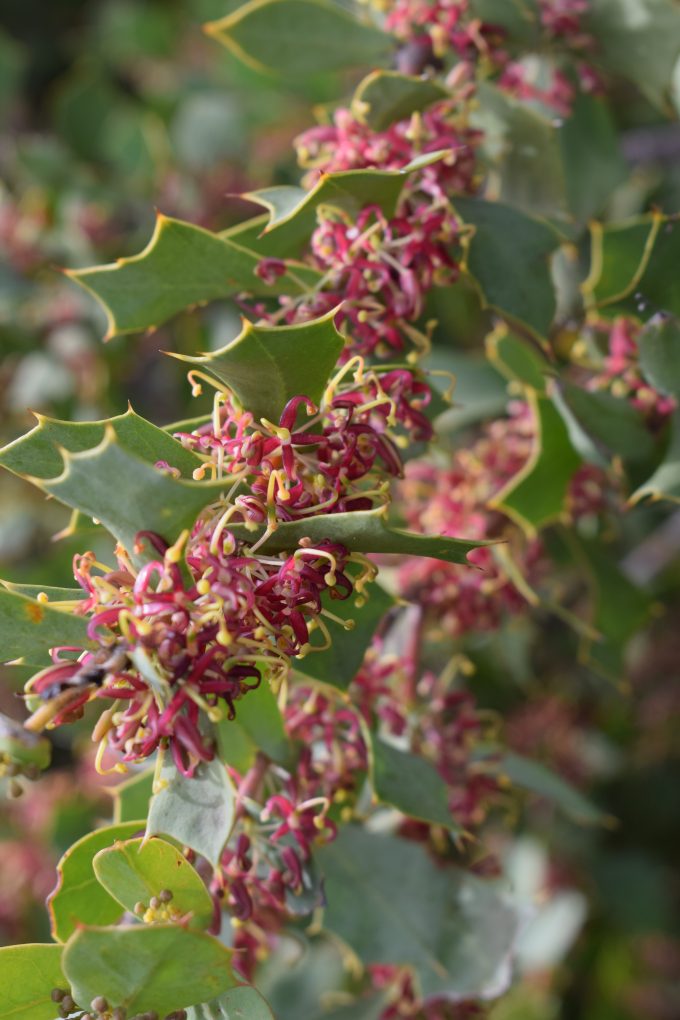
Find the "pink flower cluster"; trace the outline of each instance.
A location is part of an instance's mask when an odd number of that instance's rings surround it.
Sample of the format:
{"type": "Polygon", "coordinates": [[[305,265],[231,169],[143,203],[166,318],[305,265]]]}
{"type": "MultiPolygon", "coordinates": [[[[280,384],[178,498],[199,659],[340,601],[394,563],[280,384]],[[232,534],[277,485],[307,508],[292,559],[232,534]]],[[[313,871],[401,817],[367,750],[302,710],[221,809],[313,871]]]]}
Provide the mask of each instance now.
{"type": "MultiPolygon", "coordinates": [[[[532,414],[527,404],[510,404],[508,417],[491,422],[472,446],[455,451],[451,463],[445,469],[426,461],[411,462],[407,467],[405,481],[400,485],[402,506],[410,526],[431,532],[479,540],[503,539],[521,575],[533,587],[544,577],[547,567],[541,539],[524,539],[502,513],[490,506],[494,498],[524,466],[532,451],[535,440],[535,427],[532,414]]],[[[478,569],[426,560],[407,562],[399,570],[400,591],[425,607],[436,629],[449,636],[497,629],[507,615],[515,614],[526,607],[525,599],[495,555],[492,546],[473,550],[468,558],[478,569]]],[[[566,509],[574,519],[600,514],[605,507],[605,480],[602,470],[585,464],[573,477],[566,509]]]]}
{"type": "Polygon", "coordinates": [[[386,18],[386,27],[399,39],[407,43],[418,44],[428,43],[435,58],[441,58],[450,51],[462,59],[476,60],[480,55],[490,59],[498,60],[497,51],[504,38],[503,29],[471,17],[469,0],[397,0],[391,5],[386,18]]]}
{"type": "Polygon", "coordinates": [[[659,392],[644,379],[640,368],[638,340],[642,328],[639,323],[630,318],[619,316],[610,324],[602,322],[598,331],[607,333],[608,350],[604,360],[603,369],[590,380],[590,388],[596,390],[606,389],[615,396],[625,399],[644,414],[650,425],[654,426],[662,423],[664,419],[674,411],[677,405],[674,399],[659,392]]]}
{"type": "Polygon", "coordinates": [[[334,112],[332,122],[309,129],[295,140],[299,164],[308,170],[307,183],[312,187],[319,172],[329,173],[378,167],[382,170],[401,170],[418,157],[439,152],[446,153],[444,157],[424,168],[417,178],[417,190],[438,199],[454,192],[473,191],[475,170],[475,149],[481,133],[469,127],[460,112],[472,86],[462,86],[455,101],[447,100],[434,104],[418,114],[396,121],[383,131],[373,130],[345,107],[334,112]]]}
{"type": "Polygon", "coordinates": [[[323,541],[315,548],[303,546],[284,559],[251,556],[224,530],[214,543],[215,530],[199,528],[188,544],[186,557],[189,579],[183,577],[175,552],[159,536],[143,533],[138,538],[150,541],[159,556],[137,571],[121,549],[116,570],[94,575],[92,555],[77,558],[74,574],[88,596],[79,608],[89,614],[88,637],[99,646],[94,652],[68,648],[54,650],[55,663],[32,678],[27,691],[42,702],[27,725],[60,724],[79,716],[85,704],[95,698],[114,702],[98,721],[94,734],[129,762],[149,757],[162,745],[169,746],[178,770],[191,776],[198,762],[212,760],[215,750],[201,723],[202,714],[211,721],[234,716],[239,698],[260,684],[263,672],[275,680],[285,674],[291,657],[307,653],[323,612],[322,594],[346,600],[354,588],[345,571],[349,556],[343,546],[323,541]],[[78,652],[77,660],[66,656],[78,652]]]}
{"type": "Polygon", "coordinates": [[[311,243],[315,263],[324,273],[327,287],[294,304],[287,321],[303,321],[323,314],[342,302],[336,321],[337,325],[351,337],[345,356],[357,353],[382,357],[399,355],[413,346],[426,350],[428,339],[415,324],[424,311],[425,297],[433,285],[449,285],[458,278],[459,269],[451,250],[456,240],[457,222],[450,207],[423,200],[389,220],[378,207],[366,206],[354,221],[329,212],[322,216],[311,243]]]}

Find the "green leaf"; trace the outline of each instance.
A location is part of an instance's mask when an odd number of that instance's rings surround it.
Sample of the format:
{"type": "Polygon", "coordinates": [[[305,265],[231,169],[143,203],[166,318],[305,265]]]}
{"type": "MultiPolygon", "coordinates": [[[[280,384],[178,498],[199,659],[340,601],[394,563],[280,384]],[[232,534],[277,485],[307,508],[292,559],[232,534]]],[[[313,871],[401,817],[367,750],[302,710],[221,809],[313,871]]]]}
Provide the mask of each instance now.
{"type": "Polygon", "coordinates": [[[292,748],[284,728],[282,716],[275,695],[264,677],[259,686],[237,702],[235,720],[224,719],[217,725],[218,745],[225,750],[227,756],[222,759],[232,764],[231,756],[234,752],[233,743],[238,742],[241,746],[245,736],[246,747],[250,746],[255,750],[260,750],[271,760],[284,765],[291,765],[292,748]]]}
{"type": "MultiPolygon", "coordinates": [[[[351,512],[320,516],[281,524],[260,548],[264,552],[271,553],[289,551],[296,548],[302,538],[309,538],[314,542],[328,541],[341,543],[351,551],[377,553],[425,556],[453,563],[466,563],[467,554],[484,543],[438,536],[425,536],[386,525],[382,507],[376,510],[351,512]]],[[[229,529],[237,539],[253,542],[264,532],[262,528],[252,532],[244,525],[230,525],[229,529]]]]}
{"type": "Polygon", "coordinates": [[[320,652],[313,652],[301,659],[296,659],[296,671],[306,676],[345,690],[357,674],[367,650],[380,624],[389,610],[395,605],[394,599],[377,584],[372,583],[366,591],[368,598],[364,606],[357,607],[352,598],[345,600],[324,599],[324,607],[344,621],[354,620],[354,628],[347,629],[330,618],[323,619],[332,638],[331,648],[320,652]]]}
{"type": "Polygon", "coordinates": [[[112,432],[122,449],[152,465],[161,459],[179,469],[183,476],[191,478],[194,470],[203,464],[202,459],[170,436],[162,429],[145,420],[129,408],[127,412],[111,419],[92,422],[68,422],[37,415],[39,424],[35,428],[0,450],[0,465],[19,475],[41,480],[54,478],[64,470],[63,450],[73,453],[86,452],[101,444],[108,432],[112,432]]]}
{"type": "Polygon", "coordinates": [[[593,442],[597,451],[614,453],[629,461],[644,460],[654,452],[654,439],[647,429],[642,414],[626,400],[605,392],[590,392],[565,381],[560,387],[560,393],[565,405],[583,431],[593,442]]]}
{"type": "Polygon", "coordinates": [[[75,1001],[85,1007],[97,996],[103,996],[111,1006],[125,1008],[130,1015],[152,1010],[162,1015],[219,995],[236,984],[231,965],[231,952],[217,940],[205,934],[175,925],[137,925],[114,928],[81,928],[73,935],[64,949],[63,968],[72,988],[75,1001]]]}
{"type": "Polygon", "coordinates": [[[455,832],[463,832],[450,811],[448,790],[446,784],[433,765],[421,756],[397,748],[374,736],[372,743],[372,780],[375,793],[379,801],[392,805],[407,816],[444,827],[455,832]]]}
{"type": "Polygon", "coordinates": [[[224,481],[196,482],[176,478],[131,454],[120,445],[113,430],[108,428],[100,445],[80,453],[63,453],[65,468],[58,478],[41,481],[40,486],[60,501],[99,521],[129,550],[133,550],[136,534],[141,530],[150,530],[162,536],[170,543],[174,542],[183,529],[191,527],[199,513],[209,504],[219,498],[224,489],[224,481]]]}
{"type": "Polygon", "coordinates": [[[376,70],[363,79],[355,91],[351,105],[352,114],[375,131],[383,132],[394,122],[409,117],[415,112],[420,112],[434,102],[447,98],[450,94],[440,82],[434,79],[402,74],[395,71],[376,70]]]}
{"type": "Polygon", "coordinates": [[[229,297],[242,291],[263,296],[305,292],[318,278],[318,273],[309,267],[294,265],[271,285],[265,284],[255,273],[262,256],[224,237],[214,234],[194,225],[159,215],[153,235],[147,247],[138,255],[120,260],[115,264],[69,272],[69,276],[93,294],[101,304],[109,319],[107,338],[157,327],[182,310],[214,300],[229,297]]]}
{"type": "Polygon", "coordinates": [[[677,318],[661,315],[652,318],[642,331],[638,339],[640,366],[645,377],[652,387],[665,395],[680,400],[680,322],[677,318]]]}
{"type": "Polygon", "coordinates": [[[49,740],[26,729],[19,723],[0,712],[0,761],[7,760],[22,765],[33,765],[42,770],[48,767],[51,759],[51,745],[49,740]]]}
{"type": "Polygon", "coordinates": [[[564,122],[558,134],[562,157],[569,210],[581,223],[600,213],[607,205],[613,191],[627,176],[627,168],[621,152],[617,132],[609,108],[602,99],[589,94],[578,94],[573,104],[571,114],[564,122]]]}
{"type": "Polygon", "coordinates": [[[245,410],[250,411],[257,420],[264,418],[277,423],[286,404],[292,397],[303,393],[318,405],[345,342],[333,324],[336,311],[332,311],[321,317],[298,325],[276,327],[256,326],[246,320],[238,337],[221,349],[198,357],[177,355],[181,360],[202,366],[233,392],[245,410]]]}
{"type": "Polygon", "coordinates": [[[24,656],[30,657],[38,649],[47,649],[58,646],[67,645],[86,647],[91,644],[87,636],[87,622],[84,618],[73,615],[4,588],[0,588],[0,661],[8,661],[24,656]]]}
{"type": "Polygon", "coordinates": [[[207,928],[212,920],[213,912],[212,900],[203,881],[193,867],[175,847],[160,838],[147,839],[139,837],[123,841],[116,841],[112,846],[98,852],[93,859],[93,870],[99,882],[127,911],[134,913],[136,903],[141,902],[148,907],[150,900],[166,889],[173,893],[171,907],[182,915],[189,915],[188,921],[183,920],[182,924],[201,929],[207,928]]]}
{"type": "Polygon", "coordinates": [[[539,21],[536,15],[535,6],[531,1],[523,0],[471,0],[470,7],[473,14],[484,22],[499,26],[505,29],[508,37],[507,41],[509,45],[521,44],[524,49],[532,49],[540,44],[541,38],[539,21]]]}
{"type": "Polygon", "coordinates": [[[530,534],[559,517],[563,511],[569,484],[582,459],[572,446],[567,428],[561,416],[550,400],[544,397],[536,397],[531,400],[536,420],[537,430],[532,453],[524,468],[494,498],[491,504],[513,518],[530,534]]]}
{"type": "Polygon", "coordinates": [[[35,600],[40,595],[45,595],[50,603],[71,603],[83,600],[88,595],[83,588],[66,588],[47,585],[29,584],[24,584],[0,579],[0,584],[12,592],[35,600]]]}
{"type": "Polygon", "coordinates": [[[359,20],[340,6],[323,0],[252,0],[225,17],[204,26],[205,31],[229,48],[238,59],[259,71],[274,73],[286,79],[298,79],[307,75],[384,62],[395,46],[394,39],[366,22],[359,20]]]}
{"type": "Polygon", "coordinates": [[[677,266],[680,261],[680,223],[655,212],[648,216],[639,217],[619,224],[600,225],[591,223],[591,272],[583,287],[586,299],[594,302],[609,315],[626,314],[637,316],[644,312],[664,311],[680,317],[680,289],[677,285],[677,266]]]}
{"type": "Polygon", "coordinates": [[[502,749],[478,747],[474,755],[475,760],[485,760],[489,757],[488,766],[495,774],[507,777],[513,784],[549,801],[575,821],[584,825],[607,825],[611,819],[596,807],[583,793],[549,768],[541,763],[502,749]]]}
{"type": "Polygon", "coordinates": [[[478,87],[478,106],[471,116],[471,123],[483,133],[480,150],[483,161],[490,167],[494,189],[500,200],[525,212],[542,215],[563,215],[567,210],[564,170],[558,132],[553,121],[487,82],[479,82],[478,87]]]}
{"type": "Polygon", "coordinates": [[[469,243],[466,258],[466,268],[476,282],[484,301],[502,315],[529,328],[540,338],[546,335],[554,317],[556,302],[549,264],[549,256],[559,245],[559,236],[550,225],[509,206],[480,199],[455,197],[454,208],[465,224],[475,227],[469,243]]]}
{"type": "Polygon", "coordinates": [[[317,184],[310,190],[292,186],[277,186],[246,193],[242,196],[265,207],[269,213],[269,219],[263,236],[277,237],[286,250],[298,250],[301,244],[307,242],[317,223],[317,211],[320,206],[329,206],[353,216],[368,205],[378,205],[388,218],[393,215],[408,176],[445,157],[448,152],[443,151],[421,155],[399,170],[392,171],[373,169],[352,170],[320,175],[317,184]]]}
{"type": "Polygon", "coordinates": [[[317,860],[326,877],[327,906],[323,915],[326,930],[348,943],[365,965],[385,963],[414,967],[423,996],[446,995],[459,999],[497,996],[507,988],[509,959],[517,933],[517,919],[511,907],[493,886],[453,867],[435,868],[427,851],[418,844],[391,836],[374,834],[351,824],[341,830],[335,841],[317,851],[317,860]]]}
{"type": "Polygon", "coordinates": [[[166,835],[204,856],[214,867],[218,866],[222,852],[231,832],[235,818],[235,791],[224,766],[218,761],[199,763],[193,778],[184,777],[175,767],[170,758],[166,755],[160,773],[160,790],[152,796],[147,825],[147,836],[166,835]]]}
{"type": "Polygon", "coordinates": [[[51,999],[51,993],[54,988],[66,989],[67,982],[64,978],[61,966],[62,946],[51,944],[26,944],[0,947],[0,987],[2,991],[0,999],[0,1020],[53,1020],[59,1009],[51,999]]]}
{"type": "Polygon", "coordinates": [[[590,589],[591,623],[601,637],[596,641],[583,641],[581,655],[584,660],[618,682],[625,668],[624,652],[627,644],[649,617],[650,609],[650,596],[634,584],[622,573],[611,550],[600,542],[583,540],[570,533],[569,538],[574,558],[580,561],[581,574],[588,579],[590,589]]]}
{"type": "Polygon", "coordinates": [[[134,820],[140,818],[146,819],[152,794],[154,769],[151,767],[116,785],[107,789],[114,801],[113,821],[117,824],[134,820]]]}
{"type": "Polygon", "coordinates": [[[486,338],[487,357],[507,379],[530,387],[539,393],[545,393],[546,385],[546,374],[551,371],[551,365],[537,348],[502,325],[486,338]]]}
{"type": "Polygon", "coordinates": [[[97,881],[92,864],[95,853],[114,844],[115,840],[131,838],[144,827],[144,821],[133,821],[99,829],[81,838],[64,854],[57,866],[58,884],[47,900],[51,921],[51,931],[54,938],[62,942],[67,940],[79,924],[108,924],[117,922],[123,914],[121,906],[97,881]]]}
{"type": "Polygon", "coordinates": [[[669,95],[673,71],[680,52],[680,14],[674,0],[596,0],[585,15],[584,29],[598,41],[593,58],[606,70],[634,82],[652,103],[663,109],[669,109],[669,95]]]}
{"type": "Polygon", "coordinates": [[[261,994],[254,987],[242,985],[228,990],[216,999],[193,1007],[188,1010],[188,1020],[274,1020],[274,1016],[268,1004],[261,994]]]}
{"type": "Polygon", "coordinates": [[[662,461],[648,480],[635,491],[631,497],[631,503],[635,504],[646,497],[653,500],[666,499],[673,502],[680,502],[680,412],[676,411],[672,417],[670,425],[670,436],[668,445],[662,461]]]}

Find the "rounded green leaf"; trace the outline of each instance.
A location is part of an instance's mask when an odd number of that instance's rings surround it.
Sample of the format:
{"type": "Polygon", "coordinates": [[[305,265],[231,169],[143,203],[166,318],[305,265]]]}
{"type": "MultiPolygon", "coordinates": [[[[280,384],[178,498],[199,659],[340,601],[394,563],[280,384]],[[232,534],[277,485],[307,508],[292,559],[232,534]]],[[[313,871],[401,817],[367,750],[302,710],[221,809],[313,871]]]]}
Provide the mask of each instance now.
{"type": "Polygon", "coordinates": [[[101,850],[112,845],[116,840],[130,838],[144,829],[145,821],[133,821],[124,824],[109,826],[90,833],[74,844],[64,855],[57,866],[58,884],[47,900],[51,921],[51,931],[54,938],[62,942],[67,940],[79,924],[105,924],[114,923],[122,916],[123,908],[98,882],[93,869],[93,858],[101,850]]]}
{"type": "Polygon", "coordinates": [[[67,983],[63,975],[61,966],[62,946],[53,944],[27,944],[0,948],[0,1020],[53,1020],[58,1010],[51,998],[53,988],[65,988],[67,983]]]}
{"type": "Polygon", "coordinates": [[[217,999],[195,1006],[189,1010],[189,1020],[274,1020],[273,1014],[267,1002],[259,992],[251,986],[237,986],[227,991],[217,999]]]}
{"type": "Polygon", "coordinates": [[[165,840],[155,838],[145,841],[143,837],[117,842],[112,846],[98,852],[93,861],[94,872],[99,882],[126,910],[133,912],[138,901],[148,906],[152,897],[158,897],[162,890],[170,890],[173,895],[168,908],[186,918],[191,927],[206,928],[211,921],[213,909],[211,897],[198,873],[180,852],[165,840]]]}
{"type": "Polygon", "coordinates": [[[134,926],[111,928],[80,928],[72,937],[64,949],[63,968],[76,1002],[86,1008],[96,996],[104,996],[111,1007],[124,1007],[130,1015],[153,1010],[162,1015],[218,996],[236,984],[231,966],[231,952],[213,937],[175,925],[134,926]]]}

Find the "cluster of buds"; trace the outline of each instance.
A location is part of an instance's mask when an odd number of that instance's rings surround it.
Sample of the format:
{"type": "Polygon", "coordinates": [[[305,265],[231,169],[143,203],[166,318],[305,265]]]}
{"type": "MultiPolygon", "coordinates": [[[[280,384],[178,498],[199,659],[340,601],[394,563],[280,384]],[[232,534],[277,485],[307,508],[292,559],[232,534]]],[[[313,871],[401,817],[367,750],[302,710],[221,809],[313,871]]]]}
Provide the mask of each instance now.
{"type": "MultiPolygon", "coordinates": [[[[160,1020],[159,1014],[154,1010],[128,1015],[128,1011],[123,1007],[111,1007],[105,997],[100,995],[95,997],[92,1001],[89,1010],[82,1010],[75,1002],[70,991],[62,988],[53,988],[51,995],[51,999],[58,1007],[60,1018],[72,1017],[76,1020],[160,1020]]],[[[162,1020],[187,1020],[188,1013],[184,1008],[167,1014],[162,1020]]]]}
{"type": "Polygon", "coordinates": [[[396,121],[384,131],[375,131],[344,107],[335,112],[332,122],[309,129],[295,140],[299,165],[309,170],[307,183],[311,185],[320,171],[327,173],[378,167],[382,170],[401,170],[418,157],[439,152],[447,154],[427,166],[418,175],[416,185],[418,191],[438,200],[452,192],[468,192],[473,190],[475,174],[475,150],[481,134],[469,126],[460,112],[473,86],[468,82],[459,84],[456,100],[445,100],[407,118],[396,121]]]}
{"type": "Polygon", "coordinates": [[[181,912],[172,904],[173,894],[170,889],[162,889],[157,896],[152,896],[147,904],[140,901],[135,904],[134,913],[146,924],[170,922],[178,922],[182,916],[181,912]]]}
{"type": "Polygon", "coordinates": [[[644,379],[640,367],[638,340],[642,326],[635,320],[621,315],[610,324],[602,322],[598,331],[607,333],[608,349],[602,370],[593,376],[589,383],[591,390],[606,390],[615,396],[626,400],[644,415],[651,427],[659,426],[675,409],[677,405],[674,399],[659,392],[644,379]]]}
{"type": "Polygon", "coordinates": [[[585,30],[582,24],[582,18],[590,12],[590,0],[539,0],[540,18],[542,26],[549,37],[555,39],[565,40],[574,48],[586,49],[593,45],[593,39],[585,30]]]}
{"type": "Polygon", "coordinates": [[[503,29],[471,16],[469,0],[394,0],[387,13],[386,28],[407,45],[402,63],[408,59],[415,60],[415,47],[423,51],[419,67],[402,66],[402,70],[412,73],[419,73],[427,66],[434,66],[445,57],[452,55],[466,61],[475,62],[481,58],[497,63],[503,55],[501,48],[504,37],[503,29]]]}

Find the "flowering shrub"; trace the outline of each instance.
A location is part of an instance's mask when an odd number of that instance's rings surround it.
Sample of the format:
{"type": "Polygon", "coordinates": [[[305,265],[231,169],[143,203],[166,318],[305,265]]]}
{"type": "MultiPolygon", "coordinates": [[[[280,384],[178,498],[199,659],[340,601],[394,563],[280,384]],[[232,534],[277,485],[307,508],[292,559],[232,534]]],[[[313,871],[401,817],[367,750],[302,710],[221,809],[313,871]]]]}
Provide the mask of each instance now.
{"type": "Polygon", "coordinates": [[[49,764],[50,740],[82,722],[91,735],[97,772],[120,777],[112,822],[85,835],[63,855],[49,903],[51,942],[4,948],[0,955],[13,1020],[159,1020],[243,1017],[299,1016],[438,1019],[485,1016],[522,966],[523,906],[503,884],[508,831],[525,792],[582,822],[601,825],[608,820],[581,790],[591,771],[572,767],[586,722],[547,692],[543,703],[503,713],[486,711],[474,682],[495,634],[516,626],[555,627],[585,671],[622,677],[627,640],[646,624],[649,606],[627,546],[649,523],[626,527],[625,512],[649,499],[677,502],[677,402],[680,392],[676,219],[656,208],[621,224],[611,219],[610,193],[627,177],[607,96],[623,84],[665,111],[680,40],[680,17],[661,0],[645,31],[661,50],[653,76],[621,59],[639,31],[620,3],[398,0],[355,10],[323,0],[254,0],[206,28],[241,60],[289,78],[365,66],[353,96],[294,141],[304,181],[245,194],[263,213],[219,233],[160,215],[150,244],[138,256],[71,273],[106,309],[110,337],[155,329],[174,316],[221,298],[244,313],[242,330],[208,353],[170,352],[188,363],[192,396],[213,393],[212,406],[193,419],[159,428],[130,410],[106,421],[69,422],[39,415],[37,427],[0,450],[0,463],[74,511],[68,535],[84,542],[72,563],[76,589],[6,583],[0,594],[3,660],[22,677],[26,717],[0,726],[0,768],[13,795],[26,792],[49,764]],[[487,358],[471,357],[496,396],[479,411],[461,383],[450,406],[451,361],[433,356],[447,330],[466,346],[465,305],[473,306],[487,358]],[[328,977],[313,1003],[282,991],[281,967],[312,974],[323,955],[328,977]],[[530,180],[526,152],[542,149],[551,168],[530,180]]]}

